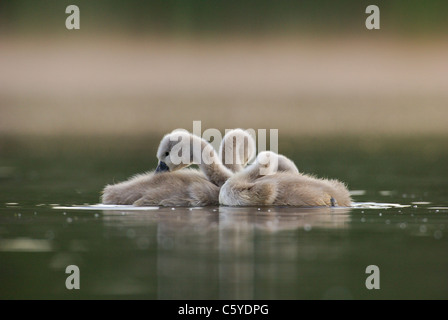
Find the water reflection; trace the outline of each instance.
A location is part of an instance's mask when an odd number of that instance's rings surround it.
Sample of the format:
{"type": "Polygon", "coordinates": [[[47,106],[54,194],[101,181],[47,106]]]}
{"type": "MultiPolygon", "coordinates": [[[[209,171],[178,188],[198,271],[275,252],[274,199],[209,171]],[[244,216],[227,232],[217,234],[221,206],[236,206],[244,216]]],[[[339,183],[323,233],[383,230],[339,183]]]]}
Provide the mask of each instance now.
{"type": "Polygon", "coordinates": [[[275,234],[289,231],[308,232],[315,228],[345,228],[350,220],[349,209],[334,210],[327,208],[299,209],[295,208],[242,208],[220,207],[219,240],[219,252],[220,262],[219,266],[220,296],[238,299],[254,299],[258,280],[265,279],[274,279],[286,271],[293,281],[297,282],[297,272],[294,266],[282,263],[284,262],[298,259],[300,248],[295,236],[290,237],[290,241],[284,242],[281,236],[277,238],[275,234]]]}
{"type": "Polygon", "coordinates": [[[350,214],[351,208],[302,208],[280,207],[246,208],[248,207],[215,207],[193,208],[158,208],[158,210],[151,209],[151,211],[139,210],[139,212],[124,210],[103,210],[103,220],[106,225],[114,225],[118,222],[128,225],[156,224],[165,226],[171,229],[175,228],[179,232],[190,232],[203,234],[210,230],[221,229],[250,230],[254,228],[272,232],[284,230],[320,228],[344,228],[350,220],[350,214]]]}
{"type": "Polygon", "coordinates": [[[447,211],[428,208],[443,208],[445,203],[434,202],[424,204],[420,202],[416,204],[357,203],[351,208],[307,208],[276,207],[244,208],[239,207],[167,208],[163,207],[134,210],[119,207],[102,210],[95,206],[51,208],[47,205],[27,209],[13,210],[5,206],[0,217],[0,258],[7,263],[0,264],[0,276],[5,289],[0,290],[1,297],[73,297],[73,293],[65,289],[65,266],[72,264],[79,266],[82,274],[81,289],[76,297],[91,298],[207,299],[317,299],[370,297],[371,292],[364,289],[365,267],[370,264],[380,265],[384,274],[400,283],[378,293],[385,297],[414,297],[419,294],[441,296],[446,293],[446,288],[439,287],[440,279],[446,279],[446,250],[447,238],[445,234],[447,211]],[[428,261],[437,261],[440,268],[432,269],[431,288],[426,290],[429,280],[424,277],[414,277],[415,270],[424,270],[428,261]],[[29,272],[28,267],[30,263],[40,276],[29,282],[19,282],[22,276],[29,272]],[[16,277],[6,277],[8,270],[15,270],[16,277]],[[403,250],[412,244],[413,251],[403,250]]]}
{"type": "Polygon", "coordinates": [[[307,232],[313,228],[345,228],[350,220],[350,208],[294,208],[288,207],[252,208],[230,207],[219,207],[220,219],[220,229],[230,229],[234,228],[239,229],[244,228],[249,229],[256,228],[265,231],[275,232],[285,230],[303,229],[307,232]]]}
{"type": "MultiPolygon", "coordinates": [[[[208,299],[213,298],[254,299],[257,286],[262,278],[274,279],[281,273],[295,281],[296,272],[287,269],[295,266],[285,266],[284,261],[295,259],[300,252],[298,238],[300,234],[323,228],[333,229],[347,228],[350,218],[350,209],[313,208],[309,209],[287,208],[254,208],[209,207],[205,208],[164,208],[143,212],[110,210],[103,212],[103,221],[109,236],[120,234],[134,241],[139,250],[146,250],[151,247],[150,243],[154,243],[157,279],[157,299],[208,299]]],[[[305,250],[304,255],[310,258],[310,250],[305,250]]]]}

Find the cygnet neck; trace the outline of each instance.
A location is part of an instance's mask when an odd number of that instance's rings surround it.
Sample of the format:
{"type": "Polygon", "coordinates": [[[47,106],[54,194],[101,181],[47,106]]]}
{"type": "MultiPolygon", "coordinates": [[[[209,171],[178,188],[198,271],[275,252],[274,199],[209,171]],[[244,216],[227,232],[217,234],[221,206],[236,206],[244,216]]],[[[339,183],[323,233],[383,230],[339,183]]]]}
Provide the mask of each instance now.
{"type": "Polygon", "coordinates": [[[208,180],[220,187],[232,176],[232,172],[227,168],[223,165],[213,147],[211,144],[199,137],[193,135],[193,146],[192,155],[193,163],[198,164],[199,167],[206,176],[208,180]],[[200,145],[200,154],[198,155],[196,150],[198,145],[200,145]]]}

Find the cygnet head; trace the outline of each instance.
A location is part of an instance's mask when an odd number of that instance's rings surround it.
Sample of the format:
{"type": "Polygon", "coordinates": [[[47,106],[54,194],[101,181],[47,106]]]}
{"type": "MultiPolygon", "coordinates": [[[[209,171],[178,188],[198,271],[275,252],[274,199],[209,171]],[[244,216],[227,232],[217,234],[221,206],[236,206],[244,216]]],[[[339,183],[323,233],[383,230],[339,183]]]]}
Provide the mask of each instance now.
{"type": "Polygon", "coordinates": [[[256,164],[259,168],[260,172],[258,173],[261,175],[271,175],[277,172],[281,172],[300,173],[293,161],[284,156],[271,151],[264,151],[259,153],[256,160],[256,164]]]}
{"type": "Polygon", "coordinates": [[[207,162],[211,162],[213,159],[213,147],[205,140],[183,129],[177,129],[163,137],[158,147],[157,156],[159,163],[156,172],[176,171],[186,167],[192,164],[200,164],[202,161],[207,162]]]}
{"type": "Polygon", "coordinates": [[[192,159],[190,150],[192,143],[191,134],[185,130],[176,130],[166,135],[162,138],[157,151],[157,156],[159,163],[156,172],[175,171],[186,167],[192,163],[192,159]]]}
{"type": "Polygon", "coordinates": [[[240,171],[255,157],[256,153],[256,146],[255,141],[251,134],[247,131],[240,129],[234,129],[226,132],[226,133],[220,146],[219,153],[219,157],[224,165],[229,168],[233,171],[236,172],[240,171]]]}

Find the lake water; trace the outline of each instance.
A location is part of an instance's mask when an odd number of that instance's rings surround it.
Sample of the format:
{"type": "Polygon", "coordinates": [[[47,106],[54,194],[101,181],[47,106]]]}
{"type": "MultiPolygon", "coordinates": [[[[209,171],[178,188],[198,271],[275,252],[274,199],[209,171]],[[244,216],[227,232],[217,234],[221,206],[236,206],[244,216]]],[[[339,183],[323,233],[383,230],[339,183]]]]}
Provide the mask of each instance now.
{"type": "Polygon", "coordinates": [[[442,137],[390,139],[370,138],[315,138],[309,137],[282,139],[278,150],[293,159],[301,171],[323,177],[338,178],[348,183],[355,202],[353,208],[286,208],[282,207],[242,208],[218,207],[192,208],[148,208],[141,210],[123,207],[96,207],[103,186],[155,167],[156,139],[66,138],[4,138],[0,142],[0,299],[9,299],[245,299],[448,299],[448,140],[442,137]],[[80,271],[80,290],[68,290],[65,285],[68,275],[65,271],[68,265],[77,265],[80,271]],[[366,268],[371,265],[378,266],[380,289],[366,289],[366,268]]]}

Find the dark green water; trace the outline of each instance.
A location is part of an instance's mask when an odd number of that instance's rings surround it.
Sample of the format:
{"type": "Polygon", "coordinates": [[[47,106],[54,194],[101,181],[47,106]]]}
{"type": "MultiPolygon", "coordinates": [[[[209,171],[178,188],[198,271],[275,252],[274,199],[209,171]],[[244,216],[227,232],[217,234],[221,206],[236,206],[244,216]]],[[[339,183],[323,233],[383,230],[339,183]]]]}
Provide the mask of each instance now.
{"type": "Polygon", "coordinates": [[[354,192],[354,202],[394,203],[404,207],[380,206],[373,208],[322,209],[272,208],[238,208],[212,207],[192,209],[168,208],[146,211],[64,210],[53,207],[91,204],[98,204],[100,191],[105,184],[126,179],[131,175],[154,168],[157,139],[89,138],[83,139],[32,139],[0,138],[0,299],[105,299],[109,298],[184,299],[448,299],[448,140],[443,138],[395,139],[313,139],[309,137],[298,139],[281,139],[280,152],[294,159],[301,171],[345,181],[354,192]],[[68,290],[65,285],[67,265],[77,265],[80,270],[80,290],[68,290]],[[368,290],[365,285],[368,265],[377,265],[380,271],[380,289],[368,290]]]}

